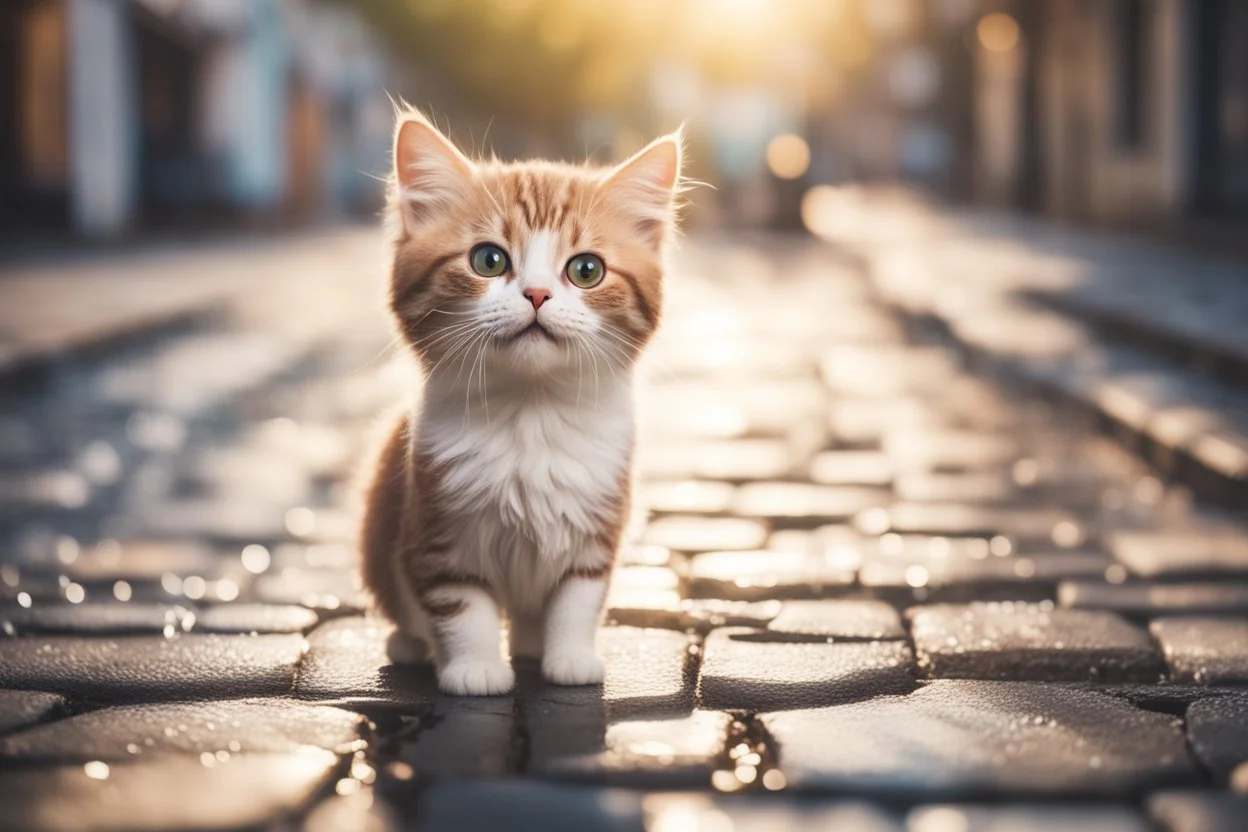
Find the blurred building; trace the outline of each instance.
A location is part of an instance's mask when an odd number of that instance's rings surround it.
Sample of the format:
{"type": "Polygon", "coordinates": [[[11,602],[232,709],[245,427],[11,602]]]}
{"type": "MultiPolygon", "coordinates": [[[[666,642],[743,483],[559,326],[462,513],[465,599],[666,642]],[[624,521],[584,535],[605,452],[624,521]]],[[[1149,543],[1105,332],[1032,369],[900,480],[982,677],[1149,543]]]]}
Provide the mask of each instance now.
{"type": "Polygon", "coordinates": [[[1049,0],[991,4],[977,24],[975,83],[976,127],[973,148],[975,197],[989,202],[1039,210],[1066,218],[1138,225],[1165,223],[1190,217],[1230,220],[1248,218],[1248,4],[1240,0],[1049,0]]]}
{"type": "Polygon", "coordinates": [[[389,131],[389,106],[384,94],[386,68],[383,53],[351,11],[306,0],[5,0],[0,11],[0,162],[0,222],[6,228],[64,229],[91,236],[115,236],[133,228],[174,223],[277,219],[348,211],[368,205],[367,172],[381,172],[389,131]]]}

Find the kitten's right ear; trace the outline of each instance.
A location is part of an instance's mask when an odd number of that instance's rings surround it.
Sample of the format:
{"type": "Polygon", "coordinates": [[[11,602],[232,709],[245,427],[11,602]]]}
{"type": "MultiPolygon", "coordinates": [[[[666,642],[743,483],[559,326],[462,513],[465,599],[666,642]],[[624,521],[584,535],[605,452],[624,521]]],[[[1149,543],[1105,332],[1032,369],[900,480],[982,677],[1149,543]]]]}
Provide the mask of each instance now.
{"type": "Polygon", "coordinates": [[[411,231],[460,198],[471,186],[477,171],[471,161],[465,156],[422,115],[414,110],[401,112],[397,120],[394,143],[394,179],[405,228],[411,231]]]}

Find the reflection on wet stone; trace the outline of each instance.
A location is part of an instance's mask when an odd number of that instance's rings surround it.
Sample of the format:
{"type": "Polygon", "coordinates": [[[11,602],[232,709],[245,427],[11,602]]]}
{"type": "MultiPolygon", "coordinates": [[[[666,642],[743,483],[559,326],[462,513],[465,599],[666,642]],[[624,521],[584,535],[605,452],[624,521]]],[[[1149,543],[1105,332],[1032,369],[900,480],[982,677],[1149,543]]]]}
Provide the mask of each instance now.
{"type": "Polygon", "coordinates": [[[398,757],[417,773],[451,776],[497,777],[513,773],[515,766],[515,705],[511,697],[456,698],[439,694],[432,699],[431,712],[421,718],[412,739],[402,742],[398,757]]]}
{"type": "Polygon", "coordinates": [[[621,721],[608,725],[605,731],[604,750],[599,753],[556,759],[542,769],[544,775],[557,778],[624,786],[673,788],[706,786],[721,754],[732,718],[726,713],[699,710],[684,718],[653,721],[621,721]]]}
{"type": "Polygon", "coordinates": [[[921,807],[909,812],[907,828],[915,832],[935,832],[957,829],[967,832],[1047,832],[1051,830],[1096,830],[1100,832],[1148,832],[1151,828],[1143,816],[1133,809],[1092,804],[1088,805],[1058,805],[984,806],[960,804],[948,804],[921,807]]]}
{"type": "Polygon", "coordinates": [[[15,770],[0,776],[0,805],[6,807],[6,823],[17,829],[37,829],[52,832],[78,832],[84,828],[162,832],[173,829],[251,828],[292,812],[308,803],[329,781],[339,760],[332,752],[305,747],[291,754],[239,754],[207,765],[197,755],[110,765],[100,762],[84,774],[83,765],[15,770]]]}

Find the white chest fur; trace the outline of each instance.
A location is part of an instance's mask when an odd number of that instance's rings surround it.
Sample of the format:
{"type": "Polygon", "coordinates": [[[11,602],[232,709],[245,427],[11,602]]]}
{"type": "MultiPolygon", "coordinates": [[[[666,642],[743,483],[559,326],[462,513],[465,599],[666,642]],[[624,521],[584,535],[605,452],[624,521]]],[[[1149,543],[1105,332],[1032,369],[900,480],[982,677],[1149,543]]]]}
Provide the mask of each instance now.
{"type": "Polygon", "coordinates": [[[487,581],[516,609],[536,608],[567,569],[601,562],[602,551],[594,539],[616,522],[621,488],[625,487],[634,431],[631,390],[627,380],[599,380],[598,390],[491,390],[486,402],[456,395],[429,399],[420,414],[417,434],[422,450],[443,466],[442,505],[451,513],[457,541],[455,555],[458,567],[487,581]]]}

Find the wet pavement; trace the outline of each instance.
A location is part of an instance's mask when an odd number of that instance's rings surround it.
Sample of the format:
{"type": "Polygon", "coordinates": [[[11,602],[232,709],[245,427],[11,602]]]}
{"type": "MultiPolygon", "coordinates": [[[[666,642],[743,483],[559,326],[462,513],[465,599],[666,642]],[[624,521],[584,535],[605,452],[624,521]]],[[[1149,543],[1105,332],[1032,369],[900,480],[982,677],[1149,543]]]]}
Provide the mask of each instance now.
{"type": "Polygon", "coordinates": [[[1248,813],[1248,526],[1225,505],[1226,479],[1188,489],[1190,468],[1172,470],[1081,404],[983,359],[947,322],[897,289],[911,272],[873,259],[878,240],[691,237],[670,280],[666,325],[645,369],[639,493],[649,518],[620,558],[600,639],[608,674],[602,687],[554,688],[523,664],[514,696],[462,700],[439,695],[429,667],[391,667],[351,568],[357,468],[378,418],[413,380],[394,354],[380,299],[381,242],[373,231],[342,231],[266,245],[262,258],[198,251],[167,276],[223,272],[211,308],[142,336],[0,381],[0,827],[7,829],[598,830],[1170,830],[1241,830],[1248,813]]]}

